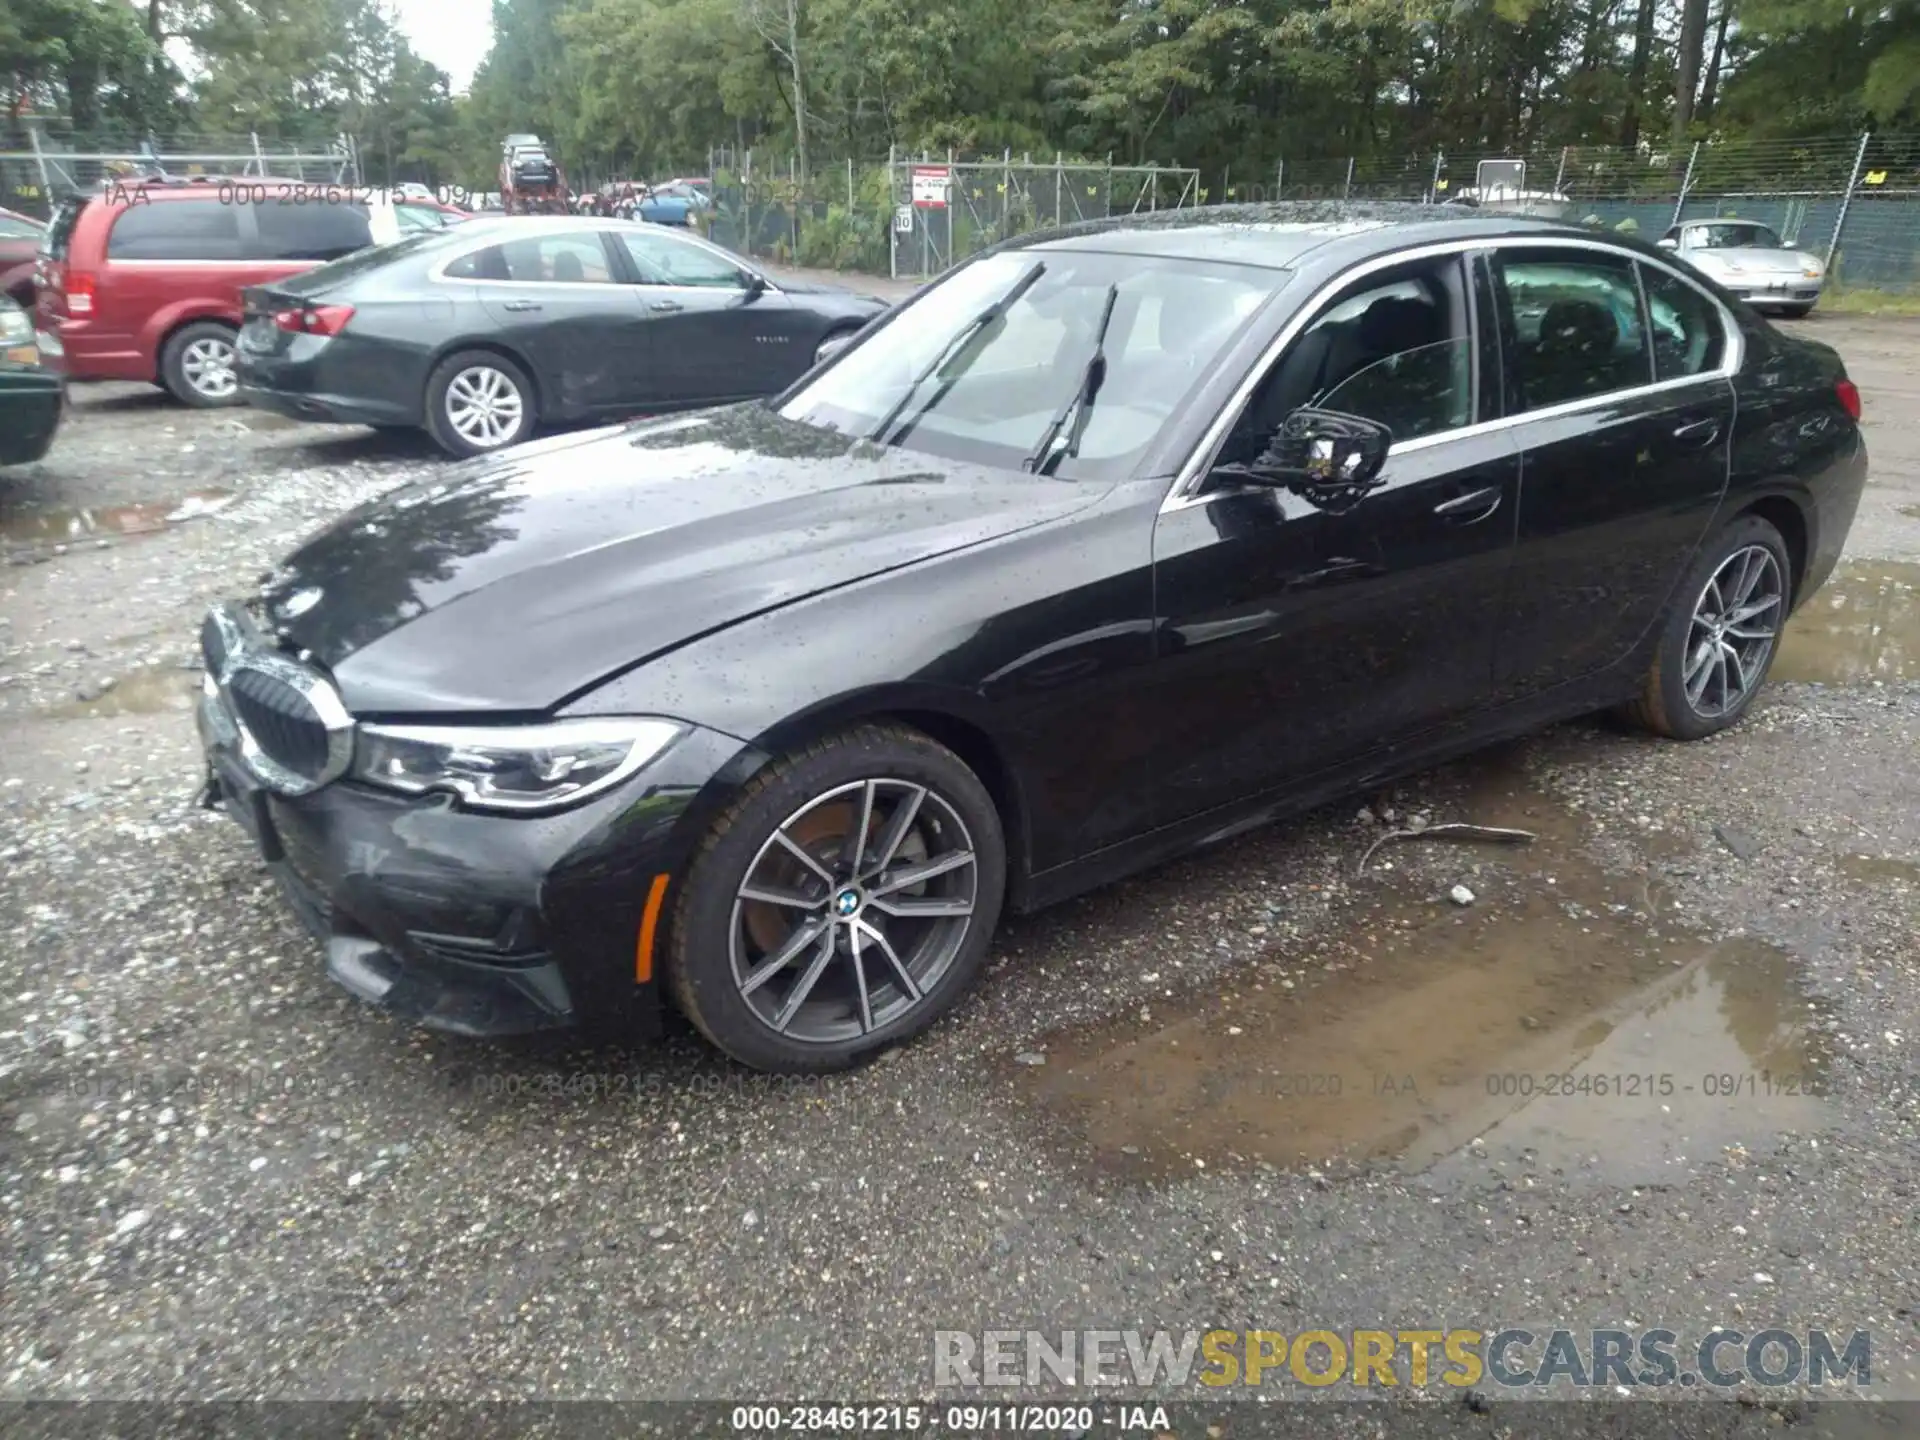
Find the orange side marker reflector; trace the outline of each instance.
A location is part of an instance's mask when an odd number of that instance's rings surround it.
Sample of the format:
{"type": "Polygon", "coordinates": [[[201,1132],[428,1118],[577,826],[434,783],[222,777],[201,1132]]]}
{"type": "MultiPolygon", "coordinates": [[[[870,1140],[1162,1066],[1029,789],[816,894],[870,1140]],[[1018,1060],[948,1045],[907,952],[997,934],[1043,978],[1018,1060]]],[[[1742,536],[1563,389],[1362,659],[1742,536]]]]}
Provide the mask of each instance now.
{"type": "Polygon", "coordinates": [[[653,975],[653,954],[658,923],[669,881],[669,875],[659,874],[652,881],[638,934],[635,977],[638,984],[650,983],[653,975]]]}

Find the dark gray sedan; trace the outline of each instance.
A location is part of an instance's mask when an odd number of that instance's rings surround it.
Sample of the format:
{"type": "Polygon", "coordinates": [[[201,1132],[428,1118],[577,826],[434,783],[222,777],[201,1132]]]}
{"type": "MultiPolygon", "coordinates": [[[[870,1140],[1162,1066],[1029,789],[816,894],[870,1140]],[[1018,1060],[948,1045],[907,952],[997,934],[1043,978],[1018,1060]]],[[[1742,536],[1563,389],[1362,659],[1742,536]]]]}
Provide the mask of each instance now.
{"type": "Polygon", "coordinates": [[[887,308],[884,301],[842,289],[773,279],[740,257],[696,237],[649,224],[601,218],[502,218],[412,235],[301,274],[244,291],[246,316],[236,353],[241,393],[253,405],[305,420],[423,429],[459,457],[497,450],[526,438],[539,426],[664,413],[759,397],[780,391],[887,308]]]}

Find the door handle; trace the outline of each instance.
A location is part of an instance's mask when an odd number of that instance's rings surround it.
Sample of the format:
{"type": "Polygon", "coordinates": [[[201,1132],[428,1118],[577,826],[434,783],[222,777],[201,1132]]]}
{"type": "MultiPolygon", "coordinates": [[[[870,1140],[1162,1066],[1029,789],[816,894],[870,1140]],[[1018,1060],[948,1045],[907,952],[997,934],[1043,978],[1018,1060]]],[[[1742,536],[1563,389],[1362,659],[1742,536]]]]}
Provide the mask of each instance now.
{"type": "Polygon", "coordinates": [[[666,313],[681,312],[685,307],[680,303],[672,299],[651,301],[648,306],[651,311],[666,313]]]}
{"type": "Polygon", "coordinates": [[[1716,418],[1710,417],[1682,424],[1673,431],[1673,438],[1691,447],[1703,448],[1713,443],[1719,438],[1721,431],[1720,421],[1716,418]]]}
{"type": "Polygon", "coordinates": [[[521,312],[538,311],[543,307],[537,302],[522,300],[512,300],[504,303],[502,309],[511,312],[521,312]]]}
{"type": "Polygon", "coordinates": [[[1454,524],[1470,524],[1486,518],[1498,509],[1502,496],[1501,486],[1490,485],[1478,488],[1436,505],[1432,513],[1454,524]]]}

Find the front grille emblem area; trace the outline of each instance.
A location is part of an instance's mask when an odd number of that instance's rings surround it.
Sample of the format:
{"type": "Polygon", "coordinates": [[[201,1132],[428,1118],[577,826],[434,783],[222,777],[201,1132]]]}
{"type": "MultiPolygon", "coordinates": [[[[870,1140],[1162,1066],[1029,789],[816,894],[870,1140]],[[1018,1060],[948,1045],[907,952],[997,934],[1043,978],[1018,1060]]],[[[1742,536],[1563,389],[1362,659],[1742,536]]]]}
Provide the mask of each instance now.
{"type": "Polygon", "coordinates": [[[238,732],[241,755],[249,770],[268,788],[291,797],[311,793],[346,773],[353,753],[354,723],[332,682],[316,671],[273,651],[245,613],[224,604],[210,611],[201,631],[202,652],[218,694],[214,702],[223,706],[238,732]]]}

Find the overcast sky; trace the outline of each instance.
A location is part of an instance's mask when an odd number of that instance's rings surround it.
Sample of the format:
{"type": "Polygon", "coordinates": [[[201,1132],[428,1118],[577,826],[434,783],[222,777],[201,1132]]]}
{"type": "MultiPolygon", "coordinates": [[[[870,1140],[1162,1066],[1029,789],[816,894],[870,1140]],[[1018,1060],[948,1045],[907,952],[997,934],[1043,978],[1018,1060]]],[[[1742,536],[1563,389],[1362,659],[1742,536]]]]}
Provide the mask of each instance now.
{"type": "Polygon", "coordinates": [[[415,53],[449,73],[454,94],[465,90],[491,45],[491,0],[392,0],[402,30],[415,53]]]}

